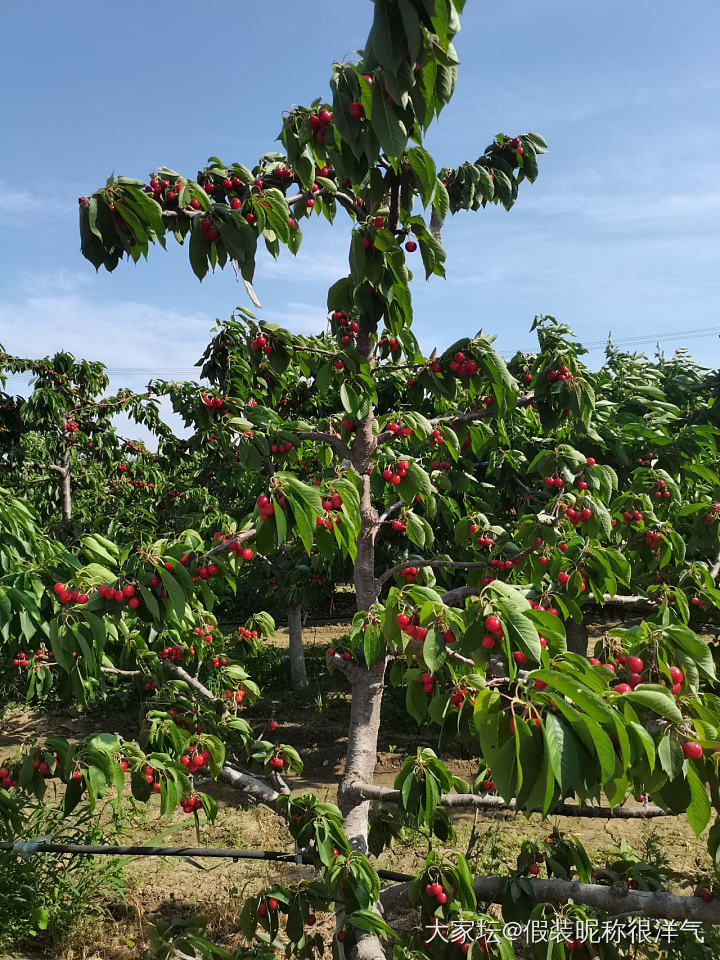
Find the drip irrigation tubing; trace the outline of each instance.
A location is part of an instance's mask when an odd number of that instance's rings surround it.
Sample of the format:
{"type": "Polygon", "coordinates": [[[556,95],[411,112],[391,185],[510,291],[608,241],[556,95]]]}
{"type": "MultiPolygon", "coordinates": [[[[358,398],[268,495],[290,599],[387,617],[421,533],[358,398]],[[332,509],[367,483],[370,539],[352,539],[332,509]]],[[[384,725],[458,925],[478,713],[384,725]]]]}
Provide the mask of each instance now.
{"type": "MultiPolygon", "coordinates": [[[[95,855],[143,857],[211,858],[215,859],[250,860],[270,861],[301,865],[314,865],[317,859],[310,854],[296,854],[262,850],[246,850],[229,848],[181,847],[95,845],[54,843],[42,840],[38,841],[0,842],[0,851],[15,852],[23,858],[37,853],[60,854],[67,854],[79,856],[95,855]]],[[[414,876],[387,870],[377,870],[380,879],[399,882],[411,881],[414,876]]]]}

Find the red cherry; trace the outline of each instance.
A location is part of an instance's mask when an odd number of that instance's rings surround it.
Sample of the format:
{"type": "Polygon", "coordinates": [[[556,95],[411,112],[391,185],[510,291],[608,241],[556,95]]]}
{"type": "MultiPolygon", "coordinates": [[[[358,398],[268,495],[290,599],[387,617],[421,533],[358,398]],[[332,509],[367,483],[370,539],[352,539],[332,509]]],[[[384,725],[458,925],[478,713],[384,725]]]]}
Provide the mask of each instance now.
{"type": "Polygon", "coordinates": [[[499,618],[494,615],[490,615],[485,620],[485,629],[492,634],[497,634],[502,632],[502,624],[499,618]]]}
{"type": "Polygon", "coordinates": [[[699,759],[702,755],[703,751],[699,742],[690,741],[683,744],[682,747],[683,756],[687,759],[699,759]]]}
{"type": "Polygon", "coordinates": [[[405,243],[405,247],[406,251],[411,253],[417,251],[417,244],[414,240],[410,240],[405,243]]]}
{"type": "Polygon", "coordinates": [[[635,673],[640,674],[644,667],[644,663],[639,657],[635,656],[627,657],[626,664],[628,669],[631,673],[635,673]]]}

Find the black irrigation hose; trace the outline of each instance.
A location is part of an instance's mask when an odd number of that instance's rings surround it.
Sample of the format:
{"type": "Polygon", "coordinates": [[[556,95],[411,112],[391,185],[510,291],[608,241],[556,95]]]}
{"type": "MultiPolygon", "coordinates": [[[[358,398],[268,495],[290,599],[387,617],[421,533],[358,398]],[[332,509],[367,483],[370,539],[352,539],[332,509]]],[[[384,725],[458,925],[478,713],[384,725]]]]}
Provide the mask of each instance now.
{"type": "MultiPolygon", "coordinates": [[[[298,863],[312,865],[316,862],[311,854],[293,854],[261,850],[244,850],[228,848],[176,847],[128,846],[71,844],[58,844],[47,842],[21,841],[17,843],[7,842],[0,842],[0,851],[14,851],[22,856],[38,853],[89,855],[212,858],[220,859],[273,861],[294,864],[298,863]]],[[[413,881],[414,876],[392,871],[378,870],[379,879],[401,882],[413,881]]]]}

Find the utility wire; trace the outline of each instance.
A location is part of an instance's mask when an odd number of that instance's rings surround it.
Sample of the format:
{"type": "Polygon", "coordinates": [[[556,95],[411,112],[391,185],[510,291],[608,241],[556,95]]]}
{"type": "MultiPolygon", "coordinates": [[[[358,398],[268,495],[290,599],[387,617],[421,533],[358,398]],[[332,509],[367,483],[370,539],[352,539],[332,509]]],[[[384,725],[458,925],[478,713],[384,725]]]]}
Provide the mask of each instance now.
{"type": "MultiPolygon", "coordinates": [[[[623,337],[610,340],[614,346],[628,346],[669,341],[673,342],[715,336],[720,337],[720,327],[714,327],[672,331],[649,334],[641,334],[631,337],[623,337]]],[[[105,374],[114,377],[141,377],[156,378],[160,376],[183,375],[192,375],[197,377],[199,367],[191,368],[161,369],[105,369],[105,374]]],[[[595,349],[604,348],[609,342],[605,340],[584,341],[581,345],[589,349],[595,349]]],[[[5,375],[8,380],[17,379],[29,379],[36,375],[32,372],[26,372],[5,375]]],[[[519,351],[530,353],[535,352],[537,345],[519,351]]],[[[503,357],[510,358],[516,354],[504,352],[503,357]]]]}

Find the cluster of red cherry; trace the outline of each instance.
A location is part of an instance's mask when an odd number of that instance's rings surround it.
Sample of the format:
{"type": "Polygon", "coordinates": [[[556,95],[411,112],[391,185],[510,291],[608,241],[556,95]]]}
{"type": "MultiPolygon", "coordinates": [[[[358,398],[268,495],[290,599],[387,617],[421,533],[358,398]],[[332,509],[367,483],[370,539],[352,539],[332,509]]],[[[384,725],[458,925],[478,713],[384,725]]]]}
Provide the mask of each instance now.
{"type": "Polygon", "coordinates": [[[270,355],[273,351],[272,345],[266,336],[262,334],[260,334],[251,341],[250,344],[250,349],[256,352],[261,350],[266,355],[270,355]]]}
{"type": "Polygon", "coordinates": [[[461,352],[456,352],[454,358],[449,364],[449,369],[460,377],[470,376],[476,374],[478,367],[476,361],[466,359],[465,354],[461,352]]]}
{"type": "Polygon", "coordinates": [[[387,424],[386,429],[397,436],[408,436],[412,435],[413,431],[411,427],[405,426],[395,422],[391,422],[387,424]]]}
{"type": "Polygon", "coordinates": [[[410,464],[405,460],[399,460],[392,466],[385,467],[382,472],[382,476],[386,483],[395,486],[399,485],[402,480],[407,474],[410,464]]]}
{"type": "Polygon", "coordinates": [[[3,788],[10,789],[18,786],[18,781],[13,778],[9,769],[5,767],[0,767],[0,784],[3,788]]]}
{"type": "Polygon", "coordinates": [[[222,398],[215,396],[215,397],[202,393],[202,400],[204,404],[207,408],[212,409],[218,410],[222,408],[224,404],[224,402],[222,398]]]}
{"type": "Polygon", "coordinates": [[[87,603],[89,598],[87,594],[74,590],[68,590],[65,584],[57,583],[53,586],[53,591],[61,604],[73,604],[78,603],[83,604],[87,603]]]}
{"type": "Polygon", "coordinates": [[[206,749],[200,750],[191,748],[184,753],[180,758],[180,762],[187,767],[190,773],[194,773],[198,770],[206,766],[210,758],[210,752],[206,749]]]}
{"type": "Polygon", "coordinates": [[[131,584],[127,584],[120,588],[115,588],[107,584],[99,587],[98,592],[100,597],[104,599],[113,601],[121,604],[127,601],[129,609],[138,609],[141,605],[141,600],[136,595],[135,587],[131,584]]]}
{"type": "Polygon", "coordinates": [[[275,506],[266,495],[261,495],[257,497],[256,502],[260,515],[263,520],[274,514],[275,510],[275,506]]]}
{"type": "Polygon", "coordinates": [[[171,647],[169,646],[158,652],[158,658],[164,661],[169,660],[175,662],[181,662],[184,658],[184,654],[182,648],[177,645],[171,647]]]}
{"type": "Polygon", "coordinates": [[[233,690],[225,690],[225,697],[232,700],[236,703],[241,703],[245,696],[245,690],[241,689],[237,689],[233,690]]]}

